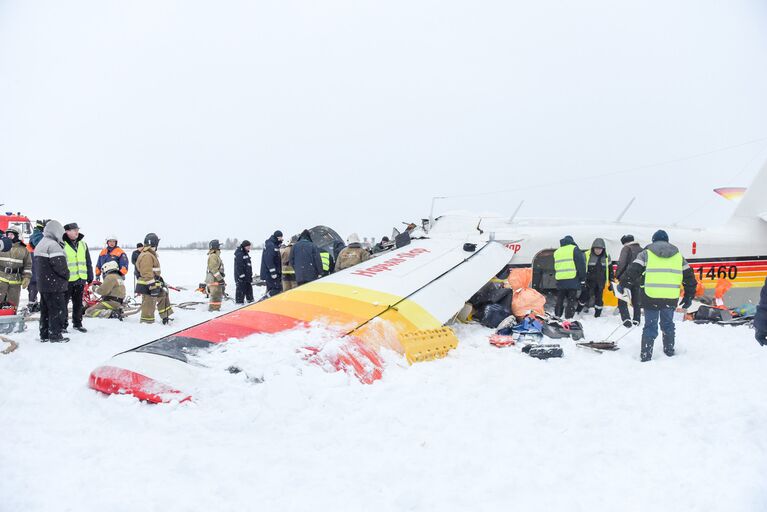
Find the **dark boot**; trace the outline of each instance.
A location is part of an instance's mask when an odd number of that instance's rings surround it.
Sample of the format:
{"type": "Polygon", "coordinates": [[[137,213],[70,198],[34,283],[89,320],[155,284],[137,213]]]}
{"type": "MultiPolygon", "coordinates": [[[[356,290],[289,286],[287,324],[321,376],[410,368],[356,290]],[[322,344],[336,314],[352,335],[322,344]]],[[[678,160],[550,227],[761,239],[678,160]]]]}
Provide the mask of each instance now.
{"type": "Polygon", "coordinates": [[[631,328],[634,324],[633,323],[630,319],[627,319],[623,321],[623,326],[627,328],[631,328]]]}
{"type": "Polygon", "coordinates": [[[654,340],[647,337],[643,336],[641,342],[641,348],[640,357],[642,362],[646,362],[652,359],[653,348],[654,344],[654,340]]]}
{"type": "Polygon", "coordinates": [[[54,343],[66,343],[70,340],[68,337],[64,337],[60,335],[56,336],[51,336],[49,340],[49,342],[54,343]]]}
{"type": "Polygon", "coordinates": [[[595,307],[595,311],[594,316],[595,318],[599,318],[601,316],[602,312],[602,308],[600,307],[595,307]]]}
{"type": "Polygon", "coordinates": [[[674,347],[675,341],[674,336],[669,336],[663,335],[663,346],[664,354],[670,357],[674,355],[675,351],[674,347]]]}

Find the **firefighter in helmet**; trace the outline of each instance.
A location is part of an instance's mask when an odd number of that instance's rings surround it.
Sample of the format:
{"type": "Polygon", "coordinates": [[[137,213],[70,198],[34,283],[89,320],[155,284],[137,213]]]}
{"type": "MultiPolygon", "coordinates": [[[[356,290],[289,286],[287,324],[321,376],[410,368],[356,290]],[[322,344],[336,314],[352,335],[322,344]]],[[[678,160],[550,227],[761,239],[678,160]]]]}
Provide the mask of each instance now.
{"type": "Polygon", "coordinates": [[[100,301],[87,309],[84,316],[95,318],[117,318],[122,320],[123,316],[123,304],[126,294],[123,275],[121,271],[120,263],[114,259],[101,264],[101,271],[103,280],[96,291],[101,297],[100,301]]]}
{"type": "Polygon", "coordinates": [[[209,297],[209,311],[220,311],[225,288],[224,273],[224,265],[220,256],[220,244],[219,240],[215,239],[209,242],[209,247],[206,276],[206,281],[209,297]]]}
{"type": "Polygon", "coordinates": [[[172,320],[170,316],[173,312],[169,300],[167,288],[161,276],[160,263],[157,254],[157,247],[159,243],[159,237],[154,233],[150,233],[145,236],[144,244],[137,260],[136,267],[139,274],[136,284],[136,293],[142,295],[142,302],[140,316],[140,323],[155,323],[155,308],[159,314],[163,324],[167,324],[172,320]]]}
{"type": "Polygon", "coordinates": [[[100,277],[103,270],[103,266],[106,262],[111,261],[117,262],[119,271],[122,276],[126,276],[128,272],[128,256],[118,244],[118,240],[116,236],[110,234],[105,241],[106,245],[99,254],[95,268],[95,274],[97,278],[100,277]]]}
{"type": "Polygon", "coordinates": [[[21,288],[27,289],[32,273],[32,258],[26,246],[23,242],[20,236],[20,232],[16,227],[12,227],[6,230],[6,236],[12,243],[10,250],[4,252],[0,252],[0,302],[8,302],[18,309],[21,288]]]}

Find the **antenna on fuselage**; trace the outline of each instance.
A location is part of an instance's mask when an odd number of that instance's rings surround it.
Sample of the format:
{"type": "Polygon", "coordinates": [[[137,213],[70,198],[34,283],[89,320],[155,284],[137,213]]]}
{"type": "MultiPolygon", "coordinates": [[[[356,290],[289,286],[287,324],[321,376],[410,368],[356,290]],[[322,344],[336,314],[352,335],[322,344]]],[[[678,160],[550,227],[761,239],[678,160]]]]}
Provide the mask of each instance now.
{"type": "Polygon", "coordinates": [[[637,197],[632,197],[631,199],[622,211],[615,221],[616,223],[620,223],[623,218],[634,202],[636,198],[637,197]]]}
{"type": "Polygon", "coordinates": [[[525,201],[521,200],[519,204],[507,222],[511,224],[516,217],[519,212],[525,201]]]}

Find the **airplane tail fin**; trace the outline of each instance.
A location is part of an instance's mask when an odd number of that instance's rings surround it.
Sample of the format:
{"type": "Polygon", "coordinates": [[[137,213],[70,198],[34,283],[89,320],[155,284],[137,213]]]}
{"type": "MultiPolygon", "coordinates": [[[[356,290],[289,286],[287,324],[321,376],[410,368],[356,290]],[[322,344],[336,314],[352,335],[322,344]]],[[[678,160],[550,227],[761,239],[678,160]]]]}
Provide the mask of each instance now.
{"type": "Polygon", "coordinates": [[[765,163],[760,170],[740,201],[733,215],[733,219],[740,218],[751,218],[758,217],[767,222],[767,163],[765,163]]]}

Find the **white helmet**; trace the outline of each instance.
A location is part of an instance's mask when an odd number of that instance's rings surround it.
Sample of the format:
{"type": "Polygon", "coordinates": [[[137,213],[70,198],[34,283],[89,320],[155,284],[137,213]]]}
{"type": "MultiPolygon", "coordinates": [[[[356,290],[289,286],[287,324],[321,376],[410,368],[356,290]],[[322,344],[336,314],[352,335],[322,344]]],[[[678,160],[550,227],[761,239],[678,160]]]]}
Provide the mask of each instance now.
{"type": "Polygon", "coordinates": [[[118,238],[116,236],[112,235],[108,235],[105,240],[106,244],[107,243],[111,240],[113,240],[117,243],[118,242],[118,238]]]}
{"type": "Polygon", "coordinates": [[[110,272],[117,271],[119,270],[119,265],[117,261],[112,260],[103,264],[101,268],[103,273],[106,274],[110,272]]]}
{"type": "Polygon", "coordinates": [[[356,233],[352,233],[348,236],[347,241],[348,244],[357,243],[361,243],[360,240],[359,235],[356,233]]]}

